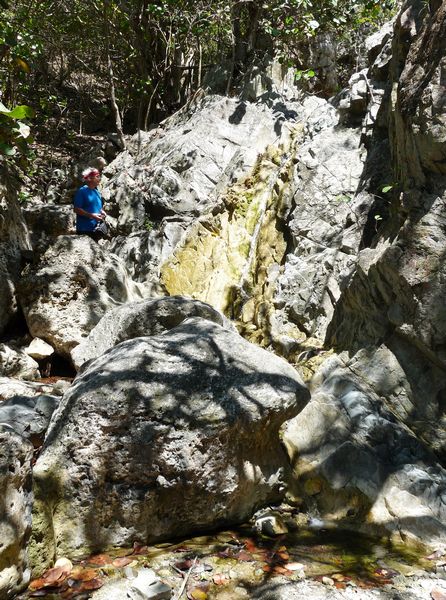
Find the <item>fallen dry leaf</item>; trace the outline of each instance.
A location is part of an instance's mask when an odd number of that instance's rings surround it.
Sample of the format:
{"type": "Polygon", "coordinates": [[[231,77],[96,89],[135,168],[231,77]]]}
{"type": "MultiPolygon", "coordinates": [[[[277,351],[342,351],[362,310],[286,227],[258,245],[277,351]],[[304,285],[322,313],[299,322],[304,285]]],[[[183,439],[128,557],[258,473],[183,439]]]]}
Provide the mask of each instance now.
{"type": "Polygon", "coordinates": [[[148,550],[148,548],[146,545],[142,545],[137,542],[136,541],[133,545],[133,550],[132,554],[135,555],[142,555],[147,554],[148,550]]]}
{"type": "Polygon", "coordinates": [[[286,561],[290,559],[290,557],[288,553],[284,551],[281,551],[277,553],[277,557],[284,561],[286,561]]]}
{"type": "Polygon", "coordinates": [[[239,561],[246,562],[251,562],[254,560],[252,555],[247,552],[243,550],[242,550],[233,558],[237,558],[239,561]]]}
{"type": "Polygon", "coordinates": [[[275,565],[273,568],[273,573],[284,575],[291,575],[292,571],[290,571],[286,568],[280,565],[275,565]]]}
{"type": "Polygon", "coordinates": [[[174,566],[178,569],[182,571],[186,571],[190,569],[196,562],[196,561],[189,559],[185,559],[187,560],[180,561],[175,563],[174,566]]]}
{"type": "Polygon", "coordinates": [[[88,557],[83,563],[92,565],[101,566],[107,565],[112,563],[112,559],[109,555],[105,554],[99,554],[88,557]]]}
{"type": "Polygon", "coordinates": [[[343,590],[346,589],[346,584],[344,582],[340,581],[335,581],[334,583],[334,587],[337,589],[343,590]]]}
{"type": "Polygon", "coordinates": [[[99,579],[93,579],[91,580],[82,582],[82,586],[79,589],[82,591],[87,591],[94,590],[98,589],[103,586],[103,581],[99,579]]]}
{"type": "Polygon", "coordinates": [[[245,548],[248,552],[252,552],[257,551],[259,550],[253,539],[247,538],[244,543],[245,547],[245,548]]]}
{"type": "Polygon", "coordinates": [[[98,574],[96,569],[89,568],[75,567],[70,575],[70,579],[78,581],[88,581],[96,578],[98,574]]]}
{"type": "Polygon", "coordinates": [[[114,559],[112,563],[113,566],[117,568],[125,567],[126,566],[133,562],[133,559],[128,557],[119,557],[115,559],[114,559]]]}
{"type": "Polygon", "coordinates": [[[231,547],[226,547],[224,550],[217,552],[217,556],[221,558],[232,558],[233,554],[233,549],[229,548],[231,547]]]}
{"type": "Polygon", "coordinates": [[[37,590],[46,587],[56,587],[66,579],[67,575],[66,570],[62,567],[55,567],[45,572],[42,577],[31,582],[29,586],[29,590],[37,590]]]}
{"type": "Polygon", "coordinates": [[[230,578],[223,574],[215,574],[213,577],[213,582],[217,585],[224,585],[230,582],[230,578]]]}

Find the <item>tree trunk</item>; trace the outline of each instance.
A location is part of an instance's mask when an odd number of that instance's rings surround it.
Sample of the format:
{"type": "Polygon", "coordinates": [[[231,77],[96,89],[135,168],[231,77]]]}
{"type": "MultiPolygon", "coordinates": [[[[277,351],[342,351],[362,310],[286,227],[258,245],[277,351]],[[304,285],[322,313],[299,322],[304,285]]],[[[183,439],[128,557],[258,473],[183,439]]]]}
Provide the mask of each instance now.
{"type": "Polygon", "coordinates": [[[113,65],[111,57],[110,44],[110,31],[108,18],[110,5],[109,0],[104,0],[104,27],[106,48],[107,68],[109,81],[110,101],[113,114],[115,121],[115,125],[118,139],[122,149],[126,149],[126,146],[122,126],[121,115],[117,104],[116,97],[114,80],[113,65]]]}

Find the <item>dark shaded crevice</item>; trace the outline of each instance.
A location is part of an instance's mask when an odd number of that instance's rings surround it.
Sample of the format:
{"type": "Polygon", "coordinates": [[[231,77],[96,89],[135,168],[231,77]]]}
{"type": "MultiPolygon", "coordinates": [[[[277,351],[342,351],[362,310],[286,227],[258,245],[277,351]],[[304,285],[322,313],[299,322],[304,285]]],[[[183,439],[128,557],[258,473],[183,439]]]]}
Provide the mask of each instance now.
{"type": "Polygon", "coordinates": [[[64,357],[58,354],[54,354],[44,361],[39,361],[39,367],[44,367],[46,370],[47,375],[44,375],[41,368],[42,376],[53,377],[74,378],[76,375],[76,371],[70,362],[64,357]],[[41,363],[45,363],[42,366],[41,363]]]}
{"type": "Polygon", "coordinates": [[[27,323],[24,315],[22,310],[20,306],[17,306],[17,311],[13,317],[9,321],[0,338],[0,343],[7,343],[11,340],[24,337],[30,335],[27,323]]]}

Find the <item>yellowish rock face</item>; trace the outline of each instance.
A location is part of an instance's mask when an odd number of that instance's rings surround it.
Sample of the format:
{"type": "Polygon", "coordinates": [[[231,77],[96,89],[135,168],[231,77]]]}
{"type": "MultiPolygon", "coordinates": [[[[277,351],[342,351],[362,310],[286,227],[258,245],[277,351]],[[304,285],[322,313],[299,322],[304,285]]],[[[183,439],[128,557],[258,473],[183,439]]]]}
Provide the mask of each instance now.
{"type": "Polygon", "coordinates": [[[161,269],[161,280],[169,295],[184,295],[207,302],[239,322],[240,328],[247,338],[263,345],[267,337],[263,326],[269,322],[269,313],[272,309],[271,303],[272,291],[268,278],[270,268],[273,264],[280,265],[286,249],[286,243],[278,227],[284,189],[288,180],[289,162],[281,159],[277,148],[271,148],[259,160],[251,175],[229,189],[224,200],[224,210],[219,214],[199,220],[186,239],[161,269]]]}
{"type": "Polygon", "coordinates": [[[224,313],[230,304],[232,288],[238,284],[243,267],[246,261],[250,245],[250,237],[244,226],[244,219],[236,218],[230,219],[228,213],[223,213],[204,222],[198,222],[184,244],[177,249],[173,256],[162,268],[161,279],[170,295],[184,295],[205,301],[224,313]]]}

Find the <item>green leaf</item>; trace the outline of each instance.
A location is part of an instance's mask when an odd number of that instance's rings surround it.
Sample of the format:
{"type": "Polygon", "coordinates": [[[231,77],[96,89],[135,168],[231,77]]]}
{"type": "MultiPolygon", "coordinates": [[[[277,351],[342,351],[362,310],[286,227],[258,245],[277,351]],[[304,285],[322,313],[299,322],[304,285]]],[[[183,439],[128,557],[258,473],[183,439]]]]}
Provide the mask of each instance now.
{"type": "Polygon", "coordinates": [[[0,142],[0,153],[1,153],[7,156],[14,156],[16,153],[16,149],[13,147],[7,144],[3,143],[0,142]]]}
{"type": "Polygon", "coordinates": [[[8,117],[14,119],[18,119],[31,118],[35,115],[34,111],[30,106],[24,105],[17,105],[14,109],[10,110],[0,102],[0,114],[3,114],[8,117]]]}
{"type": "Polygon", "coordinates": [[[393,185],[387,185],[383,187],[381,191],[384,193],[386,193],[393,189],[393,185]]]}

